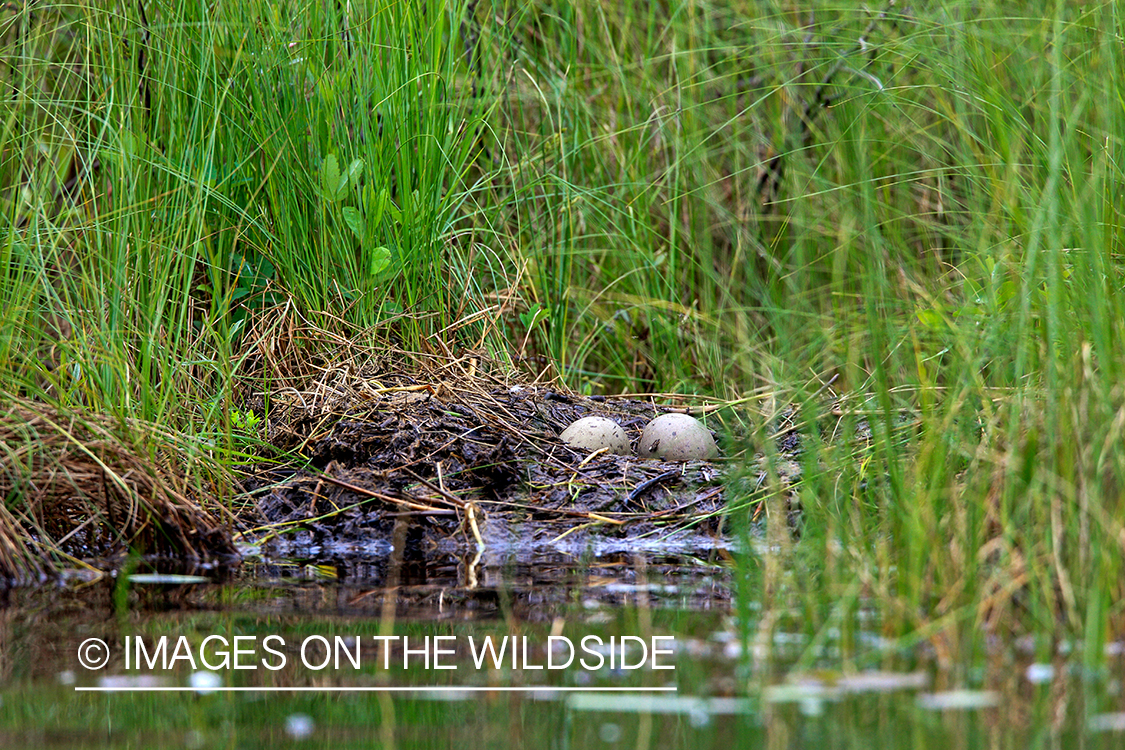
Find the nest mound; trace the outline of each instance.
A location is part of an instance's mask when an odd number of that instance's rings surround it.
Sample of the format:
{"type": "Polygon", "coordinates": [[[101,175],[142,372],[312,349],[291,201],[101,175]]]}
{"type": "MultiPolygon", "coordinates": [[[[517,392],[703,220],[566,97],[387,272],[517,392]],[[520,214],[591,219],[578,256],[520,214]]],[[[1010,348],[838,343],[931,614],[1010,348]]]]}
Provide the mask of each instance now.
{"type": "Polygon", "coordinates": [[[301,537],[315,546],[390,543],[395,523],[410,522],[412,538],[447,548],[463,544],[492,547],[539,541],[550,542],[595,529],[600,536],[635,536],[695,527],[695,532],[719,536],[725,505],[720,464],[709,462],[674,463],[572,449],[559,440],[558,433],[582,416],[599,415],[617,420],[635,444],[646,422],[661,413],[686,410],[657,406],[652,399],[583,397],[556,386],[532,384],[500,363],[476,354],[454,359],[385,356],[360,367],[327,368],[306,388],[274,391],[267,404],[261,394],[249,400],[250,409],[267,411],[268,442],[305,462],[300,466],[261,466],[245,483],[269,532],[299,528],[301,537]]]}

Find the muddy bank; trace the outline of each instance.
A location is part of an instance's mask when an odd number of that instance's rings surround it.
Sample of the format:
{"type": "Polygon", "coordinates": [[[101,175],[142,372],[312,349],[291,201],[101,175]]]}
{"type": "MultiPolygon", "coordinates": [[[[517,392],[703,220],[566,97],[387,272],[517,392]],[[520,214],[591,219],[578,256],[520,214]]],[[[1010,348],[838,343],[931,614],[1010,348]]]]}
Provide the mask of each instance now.
{"type": "MultiPolygon", "coordinates": [[[[472,553],[475,566],[531,562],[553,553],[571,558],[620,554],[697,554],[729,548],[732,520],[743,523],[760,515],[767,477],[737,426],[753,420],[719,404],[688,403],[670,395],[645,399],[584,397],[554,385],[536,384],[502,364],[477,355],[455,359],[396,353],[360,365],[322,366],[291,376],[254,374],[241,398],[240,419],[257,424],[265,443],[254,450],[261,456],[238,469],[232,503],[205,496],[184,448],[171,436],[140,425],[123,440],[120,426],[92,416],[81,424],[33,404],[14,404],[1,424],[9,462],[0,489],[25,497],[0,513],[0,577],[16,584],[47,580],[53,572],[90,565],[102,571],[120,568],[128,556],[139,554],[161,569],[237,563],[240,558],[365,561],[403,549],[417,562],[472,553]],[[713,461],[672,462],[573,449],[559,441],[558,434],[580,416],[606,416],[621,424],[635,447],[645,424],[657,415],[691,408],[714,430],[721,456],[713,461]]],[[[774,436],[783,456],[796,457],[798,434],[782,423],[774,436]]],[[[797,464],[787,460],[781,470],[783,483],[798,474],[797,464]]]]}

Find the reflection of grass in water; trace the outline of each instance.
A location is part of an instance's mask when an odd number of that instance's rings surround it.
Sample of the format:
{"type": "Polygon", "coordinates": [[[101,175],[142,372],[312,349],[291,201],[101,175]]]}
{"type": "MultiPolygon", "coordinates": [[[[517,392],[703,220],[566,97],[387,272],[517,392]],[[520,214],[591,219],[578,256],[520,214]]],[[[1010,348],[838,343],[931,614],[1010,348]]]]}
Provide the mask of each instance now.
{"type": "MultiPolygon", "coordinates": [[[[905,738],[975,738],[980,731],[1022,747],[1046,728],[1028,724],[1027,716],[1053,715],[1051,731],[1066,734],[1084,720],[1070,690],[1028,690],[1011,684],[1002,699],[1013,710],[990,715],[948,713],[919,721],[920,693],[937,688],[928,672],[855,675],[822,668],[801,671],[801,682],[770,687],[779,672],[792,669],[800,634],[777,638],[778,654],[752,671],[743,671],[726,636],[729,620],[722,611],[686,611],[659,605],[648,607],[617,576],[632,577],[637,568],[623,565],[608,574],[619,583],[621,604],[590,607],[589,596],[604,596],[605,578],[596,574],[568,600],[564,589],[554,621],[532,622],[514,617],[396,623],[394,633],[417,643],[434,635],[454,636],[463,649],[468,638],[528,637],[534,664],[545,659],[541,648],[550,633],[579,638],[676,633],[676,671],[623,673],[613,671],[476,669],[466,652],[443,663],[458,663],[458,670],[398,669],[402,652],[396,652],[390,670],[383,670],[381,654],[366,649],[358,671],[344,658],[339,668],[309,669],[300,665],[297,646],[309,636],[327,637],[359,638],[368,647],[379,632],[378,597],[394,594],[379,586],[351,588],[352,597],[338,598],[333,588],[280,589],[269,584],[270,601],[253,602],[255,586],[198,587],[192,592],[221,611],[177,611],[182,592],[141,588],[142,603],[118,623],[87,620],[98,607],[67,607],[68,613],[36,628],[14,627],[12,647],[44,654],[45,659],[14,661],[0,722],[0,730],[9,741],[34,736],[41,743],[58,731],[89,744],[106,743],[104,726],[113,726],[114,736],[144,734],[155,747],[175,744],[189,733],[192,740],[285,741],[284,717],[302,713],[314,721],[316,747],[369,747],[373,736],[396,739],[404,746],[448,745],[452,737],[468,747],[493,746],[492,737],[517,731],[536,746],[551,746],[564,736],[588,747],[608,723],[632,746],[664,746],[635,741],[647,733],[705,741],[738,739],[738,747],[766,746],[766,738],[800,729],[807,735],[819,732],[855,746],[900,746],[905,738]],[[387,696],[394,708],[391,722],[372,694],[88,694],[54,683],[54,676],[73,667],[73,649],[90,629],[116,645],[125,634],[146,639],[187,637],[197,649],[208,635],[246,637],[241,646],[278,661],[260,647],[267,636],[279,635],[285,639],[287,662],[281,670],[222,670],[221,684],[241,686],[507,686],[525,684],[678,685],[676,694],[655,696],[664,706],[646,705],[640,695],[525,696],[497,693],[387,696]],[[737,712],[712,714],[689,702],[714,698],[718,709],[737,712]],[[832,699],[817,698],[817,688],[838,692],[832,699]],[[308,594],[293,610],[298,590],[308,594]],[[231,613],[232,601],[247,609],[231,613]]],[[[1072,674],[1064,679],[1082,680],[1087,700],[1100,701],[1107,681],[1072,674]]],[[[913,655],[880,652],[882,670],[913,668],[913,655]]],[[[180,661],[174,670],[156,673],[173,685],[187,685],[192,669],[180,661]]],[[[520,591],[523,606],[542,598],[543,585],[520,591]]],[[[987,668],[1022,673],[1006,657],[987,668]]],[[[518,592],[508,589],[494,592],[509,608],[518,592]]],[[[96,675],[78,671],[77,685],[92,685],[96,675]]],[[[106,673],[122,675],[120,654],[106,673]]],[[[314,661],[324,657],[314,646],[307,655],[314,661]]],[[[213,644],[210,657],[218,660],[221,645],[213,644]]],[[[64,594],[83,602],[81,591],[64,594]]],[[[478,591],[481,604],[495,603],[478,591]]],[[[660,580],[650,569],[648,581],[660,580]]]]}
{"type": "MultiPolygon", "coordinates": [[[[872,597],[887,604],[887,632],[928,639],[958,655],[974,651],[982,630],[1053,632],[1089,638],[1088,653],[1121,629],[1122,448],[1121,149],[1121,22],[1110,5],[1077,8],[994,4],[892,12],[883,17],[779,3],[770,14],[737,3],[721,8],[526,4],[501,25],[482,7],[471,24],[451,5],[305,8],[242,2],[199,17],[193,4],[169,16],[65,7],[23,12],[3,33],[6,97],[0,115],[4,280],[0,287],[0,361],[4,391],[200,436],[200,455],[219,464],[247,435],[230,386],[239,369],[273,373],[270,390],[298,383],[328,350],[293,333],[306,324],[364,347],[391,333],[411,349],[442,353],[470,345],[547,357],[580,389],[667,390],[758,397],[767,415],[796,402],[810,431],[797,493],[804,512],[801,543],[780,546],[793,580],[768,579],[766,607],[800,605],[811,633],[835,626],[872,597]],[[870,440],[852,439],[861,417],[870,425],[870,440]]],[[[766,447],[764,425],[729,412],[724,424],[766,447]]]]}

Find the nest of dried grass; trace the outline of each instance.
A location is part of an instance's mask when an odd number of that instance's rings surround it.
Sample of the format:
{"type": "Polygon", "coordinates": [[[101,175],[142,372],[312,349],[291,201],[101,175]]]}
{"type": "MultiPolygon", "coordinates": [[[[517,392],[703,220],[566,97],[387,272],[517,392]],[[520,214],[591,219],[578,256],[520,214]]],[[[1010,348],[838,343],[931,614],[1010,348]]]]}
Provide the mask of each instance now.
{"type": "MultiPolygon", "coordinates": [[[[389,538],[394,523],[409,515],[411,524],[434,544],[492,545],[512,541],[495,538],[519,523],[524,535],[556,540],[581,529],[618,537],[690,525],[710,515],[710,533],[719,534],[726,504],[718,465],[706,462],[680,464],[574,450],[560,442],[558,434],[575,419],[595,413],[615,419],[635,441],[648,419],[675,408],[640,399],[582,397],[553,382],[538,382],[477,350],[456,356],[409,353],[381,344],[377,351],[341,344],[335,350],[313,346],[324,354],[318,363],[296,371],[287,357],[273,362],[267,375],[257,372],[249,382],[285,385],[246,396],[245,407],[266,418],[266,440],[278,449],[300,457],[298,465],[261,467],[246,483],[260,510],[255,523],[244,517],[246,531],[261,533],[267,529],[311,531],[320,543],[389,538]]],[[[262,351],[288,351],[286,342],[276,342],[262,351]]],[[[301,336],[316,336],[307,328],[301,336]]]]}
{"type": "Polygon", "coordinates": [[[172,554],[180,558],[208,559],[235,554],[228,528],[195,500],[184,440],[150,425],[76,412],[64,413],[47,405],[5,396],[6,407],[0,416],[0,494],[6,501],[0,508],[0,578],[17,583],[34,581],[58,569],[82,561],[113,559],[134,549],[147,554],[172,554]]]}

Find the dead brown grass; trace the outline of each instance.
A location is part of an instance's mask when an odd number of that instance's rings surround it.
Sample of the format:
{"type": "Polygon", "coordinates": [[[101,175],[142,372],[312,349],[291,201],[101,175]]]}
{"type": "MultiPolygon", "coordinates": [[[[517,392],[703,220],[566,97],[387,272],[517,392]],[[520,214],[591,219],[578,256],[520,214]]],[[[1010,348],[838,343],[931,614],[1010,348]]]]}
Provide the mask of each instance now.
{"type": "Polygon", "coordinates": [[[6,501],[0,509],[0,577],[17,582],[37,579],[77,560],[108,560],[132,550],[205,559],[234,553],[228,530],[213,510],[206,510],[197,501],[183,439],[149,425],[86,413],[64,413],[55,408],[23,399],[2,397],[7,406],[0,415],[0,494],[6,501]]]}

